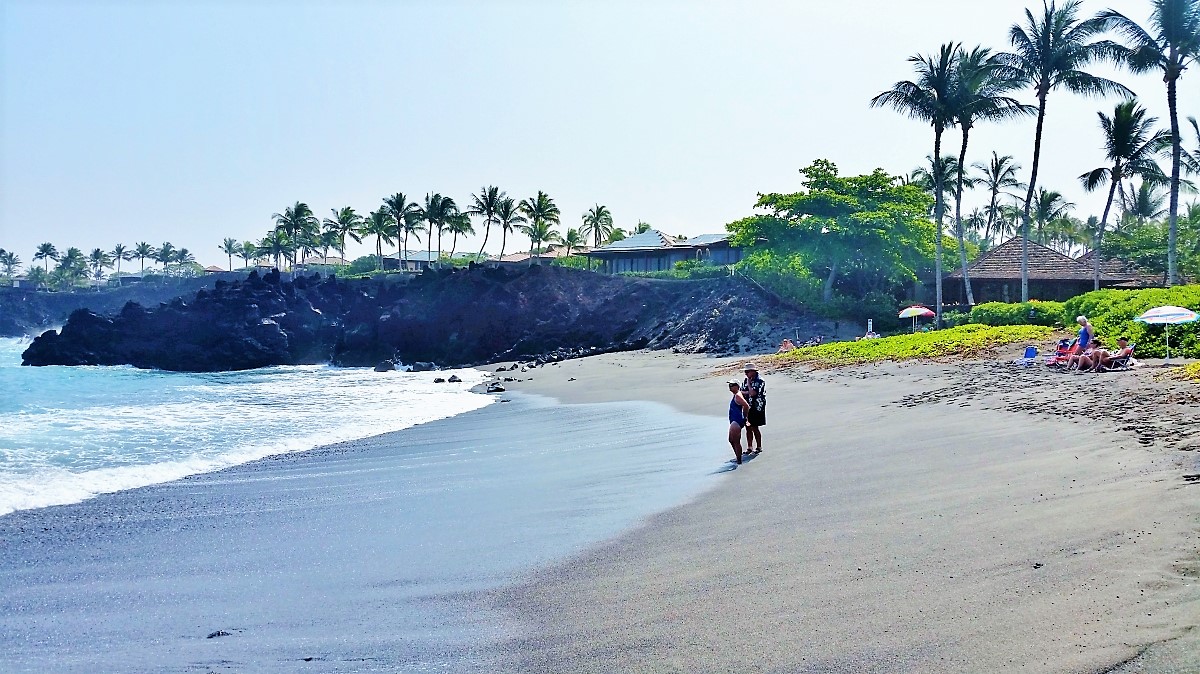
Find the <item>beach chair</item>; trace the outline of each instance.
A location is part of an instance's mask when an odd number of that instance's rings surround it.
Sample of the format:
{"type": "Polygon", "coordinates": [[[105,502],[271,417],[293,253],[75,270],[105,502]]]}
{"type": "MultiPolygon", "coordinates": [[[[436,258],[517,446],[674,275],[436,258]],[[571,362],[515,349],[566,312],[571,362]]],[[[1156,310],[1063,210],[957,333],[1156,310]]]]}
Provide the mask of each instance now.
{"type": "Polygon", "coordinates": [[[1046,361],[1046,366],[1058,367],[1062,367],[1066,365],[1070,357],[1078,352],[1078,339],[1068,341],[1064,339],[1059,342],[1054,354],[1048,357],[1046,361]]]}
{"type": "Polygon", "coordinates": [[[1038,347],[1030,345],[1025,348],[1023,356],[1014,360],[1013,364],[1023,365],[1027,366],[1035,363],[1038,356],[1038,347]]]}
{"type": "Polygon", "coordinates": [[[1136,365],[1133,355],[1136,343],[1129,342],[1129,353],[1124,356],[1114,358],[1106,367],[1098,367],[1097,371],[1105,372],[1129,370],[1136,365]]]}

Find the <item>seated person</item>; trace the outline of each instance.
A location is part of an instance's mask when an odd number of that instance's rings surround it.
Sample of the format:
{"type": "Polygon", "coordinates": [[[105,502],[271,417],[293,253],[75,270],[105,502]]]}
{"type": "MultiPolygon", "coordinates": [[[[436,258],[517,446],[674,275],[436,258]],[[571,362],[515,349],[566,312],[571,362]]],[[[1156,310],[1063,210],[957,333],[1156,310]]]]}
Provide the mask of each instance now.
{"type": "Polygon", "coordinates": [[[790,351],[796,348],[792,341],[786,337],[781,343],[778,350],[781,353],[790,351]]]}
{"type": "Polygon", "coordinates": [[[1097,352],[1108,353],[1102,349],[1102,343],[1100,339],[1092,336],[1085,350],[1078,351],[1073,355],[1069,356],[1066,362],[1068,370],[1075,366],[1081,371],[1090,369],[1094,367],[1098,356],[1097,352]]]}
{"type": "Polygon", "coordinates": [[[1097,356],[1095,365],[1092,369],[1096,371],[1102,370],[1111,367],[1114,361],[1126,358],[1132,354],[1133,350],[1126,336],[1122,336],[1118,338],[1118,350],[1114,352],[1103,351],[1103,355],[1097,356]]]}

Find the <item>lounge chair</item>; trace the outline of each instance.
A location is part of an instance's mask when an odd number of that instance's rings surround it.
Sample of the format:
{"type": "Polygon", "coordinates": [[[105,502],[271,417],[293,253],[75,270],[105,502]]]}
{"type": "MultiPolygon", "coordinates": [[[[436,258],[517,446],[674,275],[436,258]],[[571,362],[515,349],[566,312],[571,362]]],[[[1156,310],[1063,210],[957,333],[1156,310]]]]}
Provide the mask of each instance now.
{"type": "Polygon", "coordinates": [[[1023,356],[1014,360],[1013,364],[1023,365],[1027,366],[1035,363],[1038,356],[1038,347],[1030,345],[1025,348],[1023,356]]]}
{"type": "Polygon", "coordinates": [[[1130,369],[1136,364],[1133,355],[1136,344],[1131,341],[1128,346],[1129,351],[1126,355],[1113,358],[1107,366],[1101,367],[1097,366],[1096,371],[1100,372],[1113,371],[1121,371],[1130,369]]]}
{"type": "Polygon", "coordinates": [[[1046,366],[1062,367],[1067,365],[1069,358],[1079,352],[1077,339],[1074,339],[1069,342],[1065,340],[1061,340],[1058,345],[1054,354],[1048,357],[1046,361],[1046,366]]]}

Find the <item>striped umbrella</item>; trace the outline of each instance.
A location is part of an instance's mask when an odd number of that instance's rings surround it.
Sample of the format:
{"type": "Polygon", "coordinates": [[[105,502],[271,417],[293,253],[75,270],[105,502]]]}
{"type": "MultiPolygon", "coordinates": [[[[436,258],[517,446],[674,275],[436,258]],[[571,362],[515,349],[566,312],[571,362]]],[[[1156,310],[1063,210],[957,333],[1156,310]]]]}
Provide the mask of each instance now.
{"type": "Polygon", "coordinates": [[[1133,320],[1149,324],[1160,324],[1165,326],[1167,355],[1166,360],[1169,364],[1169,325],[1187,323],[1196,321],[1199,316],[1196,312],[1189,309],[1176,306],[1167,305],[1150,309],[1133,320]]]}
{"type": "Polygon", "coordinates": [[[899,318],[912,318],[913,326],[913,332],[915,332],[916,321],[917,317],[931,317],[936,315],[935,312],[921,305],[914,305],[902,310],[898,315],[899,318]]]}

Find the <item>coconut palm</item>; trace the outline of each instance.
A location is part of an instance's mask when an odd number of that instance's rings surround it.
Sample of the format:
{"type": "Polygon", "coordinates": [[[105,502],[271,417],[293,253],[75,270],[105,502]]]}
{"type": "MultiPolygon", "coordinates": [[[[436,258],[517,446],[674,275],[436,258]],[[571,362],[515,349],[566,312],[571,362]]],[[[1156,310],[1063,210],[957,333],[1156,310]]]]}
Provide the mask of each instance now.
{"type": "Polygon", "coordinates": [[[153,258],[157,262],[163,265],[165,271],[166,266],[174,262],[177,250],[170,242],[164,242],[161,246],[156,249],[153,258]]]}
{"type": "Polygon", "coordinates": [[[144,263],[146,259],[155,259],[156,249],[146,242],[139,242],[135,244],[132,252],[132,256],[138,258],[140,265],[140,277],[144,277],[144,263]]]}
{"type": "Polygon", "coordinates": [[[1115,54],[1117,60],[1135,73],[1160,72],[1166,85],[1171,137],[1171,168],[1169,189],[1167,271],[1167,286],[1177,283],[1177,250],[1179,199],[1182,146],[1177,104],[1177,84],[1184,71],[1200,59],[1200,0],[1151,0],[1152,9],[1148,24],[1150,31],[1115,10],[1109,9],[1098,14],[1096,18],[1106,29],[1114,31],[1128,43],[1115,54]]]}
{"type": "Polygon", "coordinates": [[[1106,204],[1094,233],[1093,250],[1098,252],[1093,257],[1093,275],[1094,289],[1098,290],[1100,286],[1100,251],[1112,204],[1122,181],[1139,176],[1149,180],[1166,180],[1153,157],[1169,143],[1168,132],[1153,130],[1158,119],[1146,115],[1148,111],[1133,100],[1129,100],[1116,105],[1112,116],[1098,112],[1100,127],[1103,133],[1106,156],[1111,165],[1097,168],[1079,177],[1086,191],[1091,192],[1107,183],[1109,187],[1106,204]]]}
{"type": "Polygon", "coordinates": [[[531,253],[530,264],[536,264],[536,259],[532,257],[532,249],[538,247],[533,241],[539,242],[556,240],[557,236],[552,227],[560,223],[560,210],[553,200],[545,193],[539,190],[536,196],[530,199],[522,200],[519,207],[527,219],[527,223],[522,229],[531,239],[531,253]]]}
{"type": "Polygon", "coordinates": [[[639,234],[647,232],[651,230],[652,228],[651,224],[643,221],[639,221],[633,230],[633,234],[639,234]]]}
{"type": "Polygon", "coordinates": [[[3,267],[5,276],[11,279],[15,274],[21,263],[20,259],[15,252],[0,250],[0,267],[3,267]]]}
{"type": "Polygon", "coordinates": [[[91,268],[94,284],[97,291],[99,291],[99,283],[102,279],[104,275],[103,270],[112,267],[112,260],[111,256],[100,248],[95,248],[89,255],[87,259],[87,264],[91,268]]]}
{"type": "Polygon", "coordinates": [[[565,247],[566,256],[570,256],[573,249],[576,249],[586,244],[586,239],[584,235],[579,229],[573,228],[569,228],[561,239],[562,243],[565,247]]]}
{"type": "Polygon", "coordinates": [[[538,258],[535,255],[535,251],[539,250],[542,243],[558,241],[560,237],[558,233],[553,229],[552,221],[542,218],[532,219],[520,229],[530,238],[530,258],[529,263],[531,266],[537,263],[538,258]]]}
{"type": "Polygon", "coordinates": [[[446,228],[453,236],[451,249],[449,257],[452,261],[456,250],[457,239],[459,235],[468,236],[475,234],[469,215],[465,213],[459,213],[454,215],[450,218],[446,228]]]}
{"type": "Polygon", "coordinates": [[[115,274],[118,279],[120,276],[120,267],[122,261],[130,261],[133,257],[133,252],[123,244],[118,243],[114,247],[108,254],[115,265],[115,274]]]}
{"type": "Polygon", "coordinates": [[[1062,194],[1056,191],[1040,188],[1035,196],[1034,207],[1030,213],[1037,226],[1035,238],[1041,245],[1047,245],[1050,239],[1047,225],[1056,220],[1068,217],[1075,204],[1066,201],[1062,194]]]}
{"type": "Polygon", "coordinates": [[[627,238],[627,233],[622,228],[614,227],[605,239],[603,243],[606,245],[620,241],[627,238]]]}
{"type": "MultiPolygon", "coordinates": [[[[909,184],[917,186],[933,195],[936,185],[941,185],[943,202],[948,198],[954,198],[954,179],[958,172],[958,159],[952,155],[943,155],[940,161],[934,164],[932,156],[927,155],[926,160],[927,164],[914,169],[909,177],[909,184]]],[[[966,178],[967,184],[974,184],[974,178],[966,178]]]]}
{"type": "Polygon", "coordinates": [[[980,171],[980,175],[976,179],[987,188],[989,195],[989,204],[986,210],[987,220],[984,231],[984,237],[991,244],[993,232],[997,217],[1001,215],[999,196],[1004,189],[1019,189],[1025,186],[1017,177],[1020,165],[1016,163],[1011,155],[1000,156],[994,151],[987,165],[977,162],[971,165],[980,171]]]}
{"type": "Polygon", "coordinates": [[[1010,28],[1009,37],[1014,51],[1004,56],[1007,65],[1015,69],[1018,77],[1027,85],[1033,88],[1038,101],[1038,109],[1031,171],[1023,211],[1021,275],[1021,299],[1028,302],[1028,243],[1030,220],[1036,189],[1048,95],[1052,90],[1063,88],[1081,95],[1103,95],[1116,94],[1129,96],[1133,93],[1119,83],[1087,73],[1082,69],[1114,53],[1115,44],[1105,41],[1091,42],[1103,30],[1102,23],[1078,19],[1080,0],[1069,0],[1060,7],[1053,1],[1048,4],[1043,0],[1043,11],[1037,18],[1029,9],[1025,10],[1025,25],[1015,24],[1010,28]]]}
{"type": "Polygon", "coordinates": [[[362,242],[359,232],[363,225],[363,217],[356,213],[353,208],[347,206],[340,209],[331,209],[332,218],[323,219],[324,232],[333,232],[338,244],[328,244],[325,239],[318,238],[318,241],[324,252],[322,262],[327,256],[328,248],[334,247],[341,252],[345,250],[346,240],[348,236],[352,238],[357,242],[362,242]]]}
{"type": "Polygon", "coordinates": [[[500,202],[506,197],[506,193],[495,186],[481,187],[478,194],[471,195],[472,203],[464,212],[469,216],[482,218],[485,228],[485,235],[479,252],[476,257],[476,261],[481,259],[490,234],[490,227],[497,221],[497,212],[500,202]]]}
{"type": "Polygon", "coordinates": [[[41,267],[32,266],[26,274],[27,281],[37,290],[46,286],[49,280],[50,276],[48,272],[41,267]]]}
{"type": "Polygon", "coordinates": [[[243,241],[239,248],[238,256],[243,259],[245,267],[250,267],[251,261],[257,259],[260,255],[257,247],[252,241],[243,241]]]}
{"type": "Polygon", "coordinates": [[[180,265],[195,264],[196,260],[193,254],[186,248],[181,248],[176,251],[174,258],[174,262],[180,265]]]}
{"type": "Polygon", "coordinates": [[[432,254],[433,231],[437,229],[438,243],[438,259],[441,255],[441,235],[450,218],[458,213],[457,205],[452,198],[443,196],[438,193],[427,193],[424,206],[421,210],[421,216],[427,224],[428,235],[427,240],[427,256],[431,267],[435,259],[432,254]]]}
{"type": "Polygon", "coordinates": [[[238,255],[241,247],[239,242],[235,239],[227,236],[219,247],[221,251],[227,255],[229,271],[232,271],[232,257],[238,255]]]}
{"type": "MultiPolygon", "coordinates": [[[[420,207],[416,202],[410,201],[405,194],[398,192],[383,199],[383,207],[391,216],[396,229],[395,234],[395,242],[407,241],[407,236],[411,230],[407,229],[410,223],[420,221],[420,207]]],[[[406,244],[399,247],[400,259],[403,267],[407,267],[407,253],[406,244]]]]}
{"type": "Polygon", "coordinates": [[[990,49],[978,46],[973,49],[960,51],[954,71],[954,86],[950,105],[954,119],[961,131],[961,145],[956,167],[955,210],[955,227],[966,298],[969,306],[975,304],[968,271],[968,264],[962,215],[962,200],[966,156],[971,129],[980,121],[1001,121],[1035,113],[1034,107],[1021,103],[1006,94],[1022,86],[1013,69],[1007,66],[1004,59],[992,53],[990,49]]]}
{"type": "Polygon", "coordinates": [[[54,272],[54,282],[60,288],[65,287],[73,290],[80,280],[86,277],[88,272],[88,262],[82,251],[76,247],[70,247],[58,260],[58,264],[54,272]]]}
{"type": "MultiPolygon", "coordinates": [[[[1193,175],[1200,175],[1200,124],[1195,117],[1188,117],[1188,121],[1192,128],[1197,141],[1194,149],[1189,151],[1182,151],[1182,166],[1184,170],[1193,175]]],[[[1190,208],[1193,204],[1188,204],[1190,208]]]]}
{"type": "Polygon", "coordinates": [[[321,260],[321,264],[327,264],[328,260],[328,252],[332,249],[339,254],[339,258],[345,253],[341,247],[342,243],[341,233],[336,230],[326,228],[319,234],[317,243],[322,253],[321,260]]]}
{"type": "MultiPolygon", "coordinates": [[[[943,132],[955,123],[952,101],[955,86],[954,71],[961,49],[959,43],[947,43],[942,45],[936,55],[915,55],[909,58],[917,74],[916,81],[899,81],[892,88],[871,99],[871,107],[889,107],[914,119],[930,125],[934,132],[934,145],[932,157],[942,157],[941,145],[943,132]]],[[[936,225],[935,250],[935,321],[938,326],[941,322],[943,289],[942,270],[942,237],[944,206],[944,185],[940,171],[934,171],[933,191],[935,198],[934,218],[936,225]]]]}
{"type": "Polygon", "coordinates": [[[496,218],[497,224],[502,228],[502,245],[499,256],[502,259],[506,245],[506,240],[507,234],[526,222],[526,218],[521,214],[520,209],[513,198],[506,197],[501,199],[497,207],[496,218]]]}
{"type": "Polygon", "coordinates": [[[53,244],[47,242],[39,245],[33,257],[33,261],[43,260],[47,274],[49,273],[49,261],[52,260],[58,262],[60,258],[59,253],[53,244]]]}
{"type": "Polygon", "coordinates": [[[393,243],[392,233],[394,224],[392,216],[386,206],[371,212],[366,218],[361,229],[363,236],[376,236],[376,247],[377,269],[383,270],[383,245],[393,243]]]}
{"type": "Polygon", "coordinates": [[[407,215],[401,222],[397,223],[398,241],[403,240],[400,246],[402,259],[404,263],[404,267],[407,268],[407,243],[410,236],[420,243],[420,233],[425,231],[422,212],[419,207],[417,211],[407,215]]]}
{"type": "Polygon", "coordinates": [[[290,258],[293,265],[295,264],[295,254],[297,250],[308,242],[310,236],[318,230],[319,222],[309,206],[302,202],[297,202],[284,209],[283,213],[275,213],[271,216],[275,223],[275,229],[286,234],[291,245],[290,258]]]}
{"type": "Polygon", "coordinates": [[[595,248],[601,246],[612,231],[614,226],[612,215],[607,206],[596,204],[582,216],[582,225],[579,232],[585,237],[589,237],[593,240],[595,248]]]}
{"type": "Polygon", "coordinates": [[[1160,185],[1161,181],[1143,179],[1138,186],[1127,194],[1122,203],[1123,217],[1139,225],[1143,225],[1148,221],[1160,218],[1167,214],[1167,195],[1163,193],[1160,185]]]}
{"type": "Polygon", "coordinates": [[[295,253],[295,246],[290,238],[283,229],[273,229],[256,245],[256,255],[266,256],[272,259],[276,269],[280,268],[282,260],[295,253]]]}

